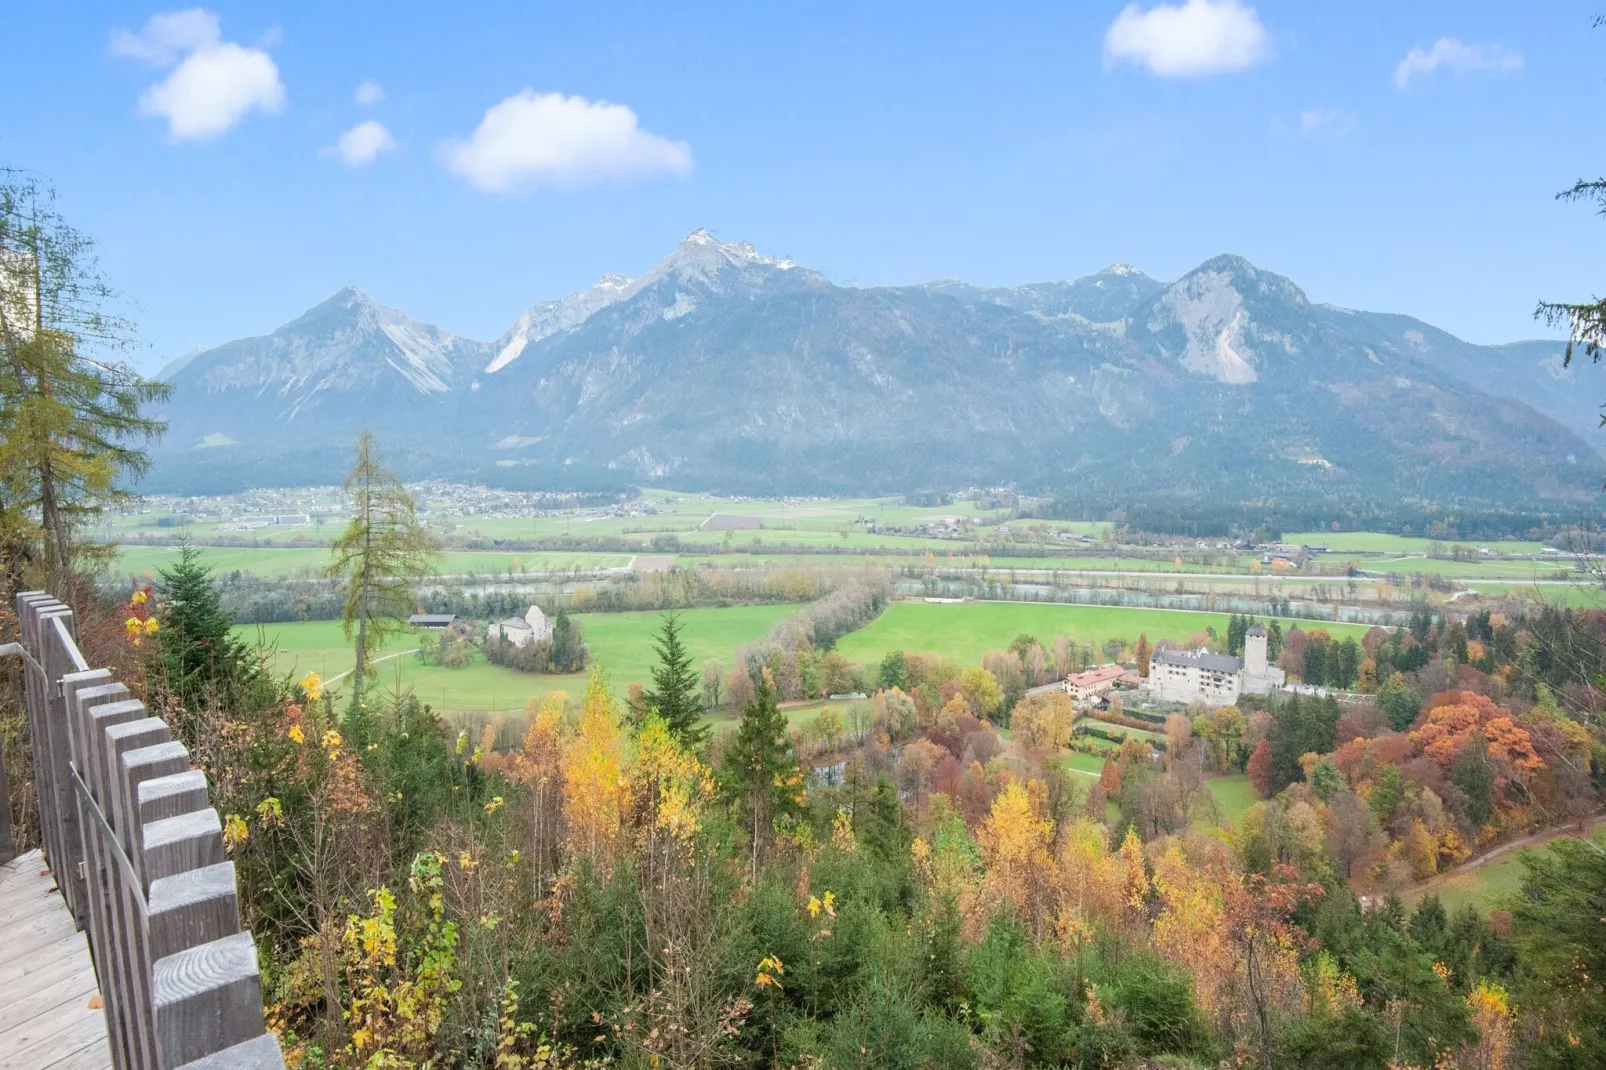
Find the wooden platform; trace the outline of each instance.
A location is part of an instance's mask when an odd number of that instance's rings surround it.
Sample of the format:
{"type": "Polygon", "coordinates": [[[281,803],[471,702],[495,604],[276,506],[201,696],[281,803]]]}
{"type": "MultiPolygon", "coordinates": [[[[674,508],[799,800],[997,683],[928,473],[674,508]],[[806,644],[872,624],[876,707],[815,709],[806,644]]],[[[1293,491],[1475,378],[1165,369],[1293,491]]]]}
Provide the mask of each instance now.
{"type": "Polygon", "coordinates": [[[110,1070],[104,1012],[98,1008],[96,981],[84,933],[75,931],[70,914],[36,850],[0,866],[0,1067],[12,1070],[110,1070]]]}

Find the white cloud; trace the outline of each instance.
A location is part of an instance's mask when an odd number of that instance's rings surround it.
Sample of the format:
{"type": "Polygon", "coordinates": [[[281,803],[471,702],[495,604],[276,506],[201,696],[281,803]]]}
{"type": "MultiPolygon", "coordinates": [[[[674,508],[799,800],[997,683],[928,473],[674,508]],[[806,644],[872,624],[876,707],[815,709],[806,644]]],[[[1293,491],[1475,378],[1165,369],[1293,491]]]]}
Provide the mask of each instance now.
{"type": "Polygon", "coordinates": [[[1358,124],[1356,117],[1351,113],[1334,109],[1305,109],[1299,114],[1299,132],[1303,137],[1333,140],[1340,140],[1355,130],[1358,124]]]}
{"type": "Polygon", "coordinates": [[[358,124],[340,135],[335,146],[320,150],[320,154],[338,156],[350,167],[361,167],[370,164],[382,153],[392,151],[397,147],[392,135],[384,125],[374,120],[369,120],[358,124]]]}
{"type": "Polygon", "coordinates": [[[1269,57],[1270,40],[1253,7],[1246,7],[1237,0],[1186,0],[1180,5],[1161,3],[1145,11],[1137,3],[1127,4],[1107,31],[1104,43],[1105,65],[1128,62],[1161,77],[1198,77],[1247,70],[1269,57]]]}
{"type": "Polygon", "coordinates": [[[1443,66],[1460,77],[1477,72],[1504,73],[1519,70],[1524,66],[1522,54],[1498,44],[1466,44],[1453,37],[1440,37],[1428,50],[1415,45],[1395,68],[1394,79],[1397,88],[1405,89],[1415,77],[1431,75],[1443,66]]]}
{"type": "Polygon", "coordinates": [[[200,8],[154,14],[139,33],[118,29],[113,31],[110,46],[114,54],[136,59],[159,66],[169,66],[185,53],[219,43],[221,35],[218,15],[200,8]]]}
{"type": "Polygon", "coordinates": [[[635,113],[627,106],[555,93],[538,94],[528,88],[491,106],[468,139],[445,142],[440,149],[441,162],[449,170],[487,191],[506,192],[545,185],[572,186],[594,181],[665,173],[679,175],[689,172],[693,163],[688,143],[673,141],[642,129],[635,113]]]}
{"type": "Polygon", "coordinates": [[[386,98],[385,89],[378,83],[371,80],[365,80],[357,88],[355,92],[355,100],[358,105],[369,106],[381,102],[386,98]]]}
{"type": "Polygon", "coordinates": [[[275,63],[264,50],[222,41],[218,17],[212,12],[197,8],[154,15],[138,33],[122,30],[113,31],[111,51],[164,68],[178,64],[165,79],[148,88],[140,97],[139,114],[167,119],[170,141],[199,140],[219,136],[254,110],[272,113],[283,108],[285,92],[275,63]]]}

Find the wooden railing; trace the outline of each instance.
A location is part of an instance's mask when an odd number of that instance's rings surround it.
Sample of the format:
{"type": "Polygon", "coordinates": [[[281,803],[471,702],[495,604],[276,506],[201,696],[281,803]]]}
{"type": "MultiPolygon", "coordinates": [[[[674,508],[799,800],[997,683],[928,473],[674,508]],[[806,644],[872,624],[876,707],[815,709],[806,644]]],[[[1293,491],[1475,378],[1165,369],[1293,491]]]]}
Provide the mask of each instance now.
{"type": "Polygon", "coordinates": [[[105,1012],[112,1061],[117,1070],[208,1070],[241,1067],[283,1070],[277,1039],[264,1028],[256,949],[250,933],[241,930],[234,864],[226,860],[219,814],[210,805],[206,776],[193,768],[186,747],[105,669],[90,669],[77,646],[71,610],[44,593],[23,593],[17,603],[42,848],[68,909],[88,939],[105,1012]]]}

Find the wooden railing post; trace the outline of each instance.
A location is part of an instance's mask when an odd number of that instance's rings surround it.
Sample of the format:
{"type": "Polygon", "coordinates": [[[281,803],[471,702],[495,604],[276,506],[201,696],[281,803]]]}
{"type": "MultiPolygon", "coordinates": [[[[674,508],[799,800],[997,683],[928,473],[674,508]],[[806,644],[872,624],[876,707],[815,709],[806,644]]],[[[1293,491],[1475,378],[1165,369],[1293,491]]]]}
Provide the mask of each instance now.
{"type": "Polygon", "coordinates": [[[0,865],[11,861],[15,855],[9,794],[9,785],[4,760],[4,754],[0,751],[0,865]]]}
{"type": "Polygon", "coordinates": [[[40,797],[42,837],[58,884],[88,935],[106,1016],[112,1061],[117,1070],[215,1070],[227,1067],[283,1070],[277,1039],[265,1032],[255,942],[241,927],[234,865],[225,859],[221,819],[210,803],[206,779],[171,732],[105,670],[87,670],[72,634],[70,612],[44,595],[26,594],[18,597],[19,620],[30,662],[24,670],[40,797]]]}

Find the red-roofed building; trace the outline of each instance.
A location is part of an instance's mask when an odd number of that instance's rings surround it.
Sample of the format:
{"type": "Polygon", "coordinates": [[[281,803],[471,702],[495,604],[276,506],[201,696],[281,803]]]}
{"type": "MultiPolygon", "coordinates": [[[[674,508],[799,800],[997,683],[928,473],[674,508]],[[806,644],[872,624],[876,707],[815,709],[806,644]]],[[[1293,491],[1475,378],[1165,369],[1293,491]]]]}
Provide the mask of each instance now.
{"type": "Polygon", "coordinates": [[[1071,674],[1065,678],[1065,690],[1076,703],[1088,702],[1108,693],[1127,671],[1123,666],[1113,663],[1095,667],[1084,672],[1071,674]]]}

